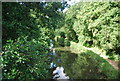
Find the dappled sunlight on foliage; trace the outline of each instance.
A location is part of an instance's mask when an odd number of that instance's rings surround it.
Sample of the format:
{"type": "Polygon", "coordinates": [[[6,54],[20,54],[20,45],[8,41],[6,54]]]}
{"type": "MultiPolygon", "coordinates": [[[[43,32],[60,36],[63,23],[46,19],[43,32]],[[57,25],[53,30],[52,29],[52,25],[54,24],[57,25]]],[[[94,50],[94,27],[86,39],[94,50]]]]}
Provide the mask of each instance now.
{"type": "MultiPolygon", "coordinates": [[[[118,10],[120,6],[119,3],[120,2],[90,2],[92,3],[88,2],[84,3],[85,2],[79,2],[73,6],[65,12],[65,23],[68,29],[70,30],[72,29],[77,34],[73,36],[72,36],[72,40],[69,41],[75,41],[73,40],[77,38],[75,37],[78,36],[78,39],[80,43],[84,46],[89,47],[97,47],[101,49],[106,51],[108,56],[113,55],[113,56],[120,53],[118,50],[120,48],[119,43],[118,25],[119,23],[119,14],[120,14],[118,10]]],[[[69,33],[70,32],[66,31],[65,32],[70,35],[69,33]]],[[[68,39],[71,39],[71,38],[69,35],[68,39]]]]}
{"type": "Polygon", "coordinates": [[[2,4],[2,27],[2,46],[3,44],[2,53],[2,58],[0,58],[3,62],[0,66],[3,67],[3,79],[8,79],[20,81],[29,81],[40,80],[51,79],[53,75],[52,74],[52,70],[58,66],[62,66],[68,76],[72,79],[117,79],[119,74],[117,70],[103,58],[101,57],[102,55],[107,58],[115,61],[116,60],[118,61],[120,45],[119,42],[118,26],[120,21],[119,18],[119,13],[118,11],[120,6],[119,2],[80,2],[70,7],[66,2],[20,2],[10,3],[6,2],[2,4]],[[63,12],[64,8],[69,8],[67,11],[63,12]],[[54,68],[50,67],[53,62],[54,68]],[[63,49],[61,51],[59,47],[63,49]],[[70,50],[69,47],[73,47],[70,50]],[[56,48],[56,51],[53,49],[56,48]],[[91,51],[88,49],[92,49],[91,51]]]}
{"type": "Polygon", "coordinates": [[[3,51],[4,51],[3,55],[4,63],[3,61],[4,66],[3,71],[4,72],[3,77],[9,79],[17,79],[21,80],[25,81],[23,80],[28,80],[32,79],[34,80],[41,77],[41,79],[48,78],[49,78],[48,73],[49,66],[47,61],[49,61],[45,58],[47,58],[47,53],[49,52],[45,51],[44,52],[45,48],[49,48],[47,46],[47,41],[46,43],[44,42],[39,42],[39,41],[34,39],[30,41],[27,40],[27,37],[21,37],[23,38],[18,38],[16,42],[12,43],[14,42],[11,40],[9,40],[7,44],[3,47],[3,51]],[[42,76],[41,74],[42,72],[42,76]]]}
{"type": "Polygon", "coordinates": [[[45,3],[37,2],[33,2],[35,3],[30,2],[24,3],[26,2],[20,2],[22,3],[17,2],[15,3],[11,2],[11,3],[6,2],[2,4],[3,11],[2,12],[3,15],[2,16],[3,21],[2,22],[3,27],[2,29],[3,33],[2,36],[3,46],[2,51],[3,51],[2,55],[4,60],[3,63],[3,79],[10,79],[24,81],[36,80],[38,79],[40,80],[45,79],[49,79],[51,76],[49,72],[49,69],[50,63],[48,60],[47,54],[49,50],[49,41],[50,39],[54,39],[55,35],[54,34],[54,30],[61,27],[64,23],[64,16],[62,15],[62,10],[64,9],[65,3],[55,2],[47,2],[49,3],[43,2],[45,3]],[[58,9],[61,10],[61,11],[58,11],[58,9]]]}

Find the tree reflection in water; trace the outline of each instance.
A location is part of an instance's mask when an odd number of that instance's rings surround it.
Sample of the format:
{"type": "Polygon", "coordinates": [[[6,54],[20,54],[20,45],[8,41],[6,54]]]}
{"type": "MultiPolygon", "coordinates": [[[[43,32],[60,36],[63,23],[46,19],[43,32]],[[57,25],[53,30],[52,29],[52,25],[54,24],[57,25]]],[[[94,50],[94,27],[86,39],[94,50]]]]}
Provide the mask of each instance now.
{"type": "MultiPolygon", "coordinates": [[[[60,67],[62,66],[63,67],[65,71],[64,71],[66,74],[66,76],[69,76],[71,80],[72,81],[72,79],[106,79],[108,78],[107,75],[105,75],[101,69],[98,68],[101,67],[107,64],[108,66],[106,67],[112,67],[108,64],[110,63],[104,62],[105,60],[103,58],[99,57],[98,56],[91,53],[92,54],[87,53],[87,52],[79,54],[72,53],[69,51],[64,51],[56,50],[56,54],[57,56],[56,58],[57,60],[54,60],[54,64],[55,62],[57,66],[60,67]],[[100,63],[100,61],[102,62],[103,60],[103,63],[100,63]],[[56,61],[59,60],[60,60],[60,62],[56,61]],[[97,59],[98,57],[98,61],[97,59]]],[[[113,70],[109,70],[108,68],[109,73],[110,71],[113,72],[111,71],[116,72],[113,70]]]]}

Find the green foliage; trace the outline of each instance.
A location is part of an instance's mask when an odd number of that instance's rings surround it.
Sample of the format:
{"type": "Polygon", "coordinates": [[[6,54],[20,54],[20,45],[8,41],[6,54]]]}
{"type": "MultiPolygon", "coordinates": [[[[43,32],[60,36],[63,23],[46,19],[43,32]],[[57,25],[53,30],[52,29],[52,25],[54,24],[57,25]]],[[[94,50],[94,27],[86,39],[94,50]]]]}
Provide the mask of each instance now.
{"type": "Polygon", "coordinates": [[[68,39],[64,39],[66,40],[63,42],[65,42],[65,46],[70,46],[70,41],[68,39]]]}
{"type": "Polygon", "coordinates": [[[20,39],[20,37],[16,40],[16,42],[11,41],[13,40],[9,40],[7,44],[3,47],[3,52],[4,50],[3,57],[4,61],[3,62],[4,66],[3,71],[3,78],[6,79],[17,79],[23,81],[27,80],[31,81],[29,80],[44,79],[49,78],[48,74],[49,64],[47,61],[49,61],[45,58],[47,58],[47,55],[48,51],[45,51],[45,48],[48,48],[47,42],[42,42],[38,40],[32,39],[34,40],[28,41],[27,37],[21,37],[20,39]]]}
{"type": "MultiPolygon", "coordinates": [[[[89,2],[85,3],[79,2],[68,9],[65,13],[65,19],[67,28],[68,28],[71,32],[67,34],[70,41],[71,40],[77,40],[76,37],[77,35],[80,43],[81,41],[82,45],[83,45],[87,47],[91,47],[91,46],[95,47],[95,46],[103,49],[104,50],[109,51],[111,48],[115,53],[112,54],[119,54],[120,52],[117,50],[120,48],[119,39],[118,29],[119,23],[119,14],[120,14],[118,10],[119,10],[120,4],[119,6],[119,2],[104,2],[106,3],[98,2],[89,2]],[[75,32],[77,34],[75,35],[74,33],[75,32]],[[75,31],[74,32],[73,32],[71,30],[75,31]]],[[[66,33],[68,32],[67,30],[66,33]]]]}
{"type": "MultiPolygon", "coordinates": [[[[3,16],[2,14],[3,23],[2,21],[3,29],[2,27],[3,32],[2,37],[3,35],[3,54],[2,54],[4,61],[3,60],[3,65],[0,65],[0,66],[4,66],[3,71],[3,78],[6,79],[15,79],[25,81],[27,81],[39,79],[45,79],[50,77],[49,74],[49,63],[47,57],[47,53],[49,52],[45,49],[49,47],[49,41],[51,38],[54,42],[57,40],[57,44],[61,46],[70,46],[70,41],[76,42],[88,47],[96,46],[105,50],[112,60],[113,58],[114,60],[114,54],[119,54],[120,45],[119,42],[118,28],[119,22],[119,18],[118,18],[120,13],[118,12],[119,6],[120,8],[119,2],[107,2],[103,3],[101,2],[81,3],[76,4],[63,14],[62,11],[66,5],[67,7],[66,3],[58,3],[54,2],[48,3],[26,3],[22,2],[21,4],[19,3],[4,3],[2,4],[3,12],[2,10],[3,16]]],[[[117,74],[115,73],[117,73],[110,65],[105,63],[106,61],[102,60],[98,57],[97,56],[93,56],[91,52],[90,51],[81,55],[86,55],[85,57],[81,56],[78,56],[74,61],[78,63],[73,63],[71,66],[77,66],[75,67],[70,69],[74,70],[78,67],[89,67],[88,63],[86,62],[89,62],[86,58],[93,60],[98,64],[94,67],[90,67],[90,69],[82,70],[84,71],[79,73],[83,75],[77,77],[81,77],[87,72],[92,73],[88,70],[92,69],[92,70],[96,67],[100,68],[100,71],[96,70],[94,71],[99,72],[103,72],[105,76],[105,78],[116,78],[117,74]],[[88,58],[87,54],[94,58],[88,58]],[[103,64],[99,63],[103,62],[103,64]],[[106,70],[109,69],[109,71],[106,70]]],[[[95,64],[89,63],[94,66],[95,64]]],[[[93,75],[95,75],[93,70],[93,75]]],[[[76,76],[72,77],[77,78],[76,76]]],[[[94,77],[89,77],[92,78],[94,77]]]]}
{"type": "Polygon", "coordinates": [[[65,37],[65,31],[64,33],[61,29],[56,36],[55,38],[56,44],[56,48],[58,46],[62,46],[62,47],[66,46],[70,46],[70,41],[67,37],[66,35],[65,37]]]}
{"type": "Polygon", "coordinates": [[[65,46],[64,41],[65,39],[62,37],[58,38],[58,40],[57,42],[59,43],[57,44],[64,47],[65,46]]]}
{"type": "Polygon", "coordinates": [[[60,32],[60,36],[64,38],[65,38],[65,33],[64,32],[60,32]]]}
{"type": "Polygon", "coordinates": [[[69,29],[68,32],[66,32],[68,40],[76,42],[80,41],[78,39],[78,36],[77,36],[75,31],[73,29],[69,29]]]}
{"type": "Polygon", "coordinates": [[[35,39],[39,38],[41,32],[42,33],[43,33],[50,38],[54,38],[54,32],[53,32],[56,28],[60,28],[63,24],[64,20],[63,21],[64,17],[65,16],[63,16],[61,11],[58,11],[58,9],[63,9],[65,4],[63,5],[62,3],[58,2],[59,3],[54,2],[48,3],[26,3],[22,2],[22,4],[18,3],[4,3],[2,4],[3,12],[2,10],[3,16],[2,15],[3,23],[3,34],[2,34],[4,38],[3,39],[3,44],[5,44],[7,39],[8,40],[10,39],[14,40],[20,36],[28,36],[31,41],[31,39],[35,39]],[[44,31],[41,30],[46,30],[44,31]],[[14,29],[14,33],[13,31],[14,29]]]}
{"type": "Polygon", "coordinates": [[[4,71],[3,75],[3,79],[15,79],[23,81],[27,81],[39,79],[46,79],[50,77],[49,74],[49,65],[47,57],[48,49],[47,51],[49,44],[49,40],[52,39],[54,40],[55,35],[54,30],[61,27],[63,25],[64,19],[64,15],[62,15],[62,11],[66,5],[66,3],[56,2],[40,3],[42,2],[34,3],[29,2],[27,3],[23,2],[19,3],[20,2],[12,3],[7,3],[7,2],[2,4],[3,11],[2,12],[2,20],[3,29],[2,27],[3,35],[2,33],[3,39],[2,37],[3,45],[3,57],[4,61],[3,62],[4,66],[3,71],[4,71]]]}

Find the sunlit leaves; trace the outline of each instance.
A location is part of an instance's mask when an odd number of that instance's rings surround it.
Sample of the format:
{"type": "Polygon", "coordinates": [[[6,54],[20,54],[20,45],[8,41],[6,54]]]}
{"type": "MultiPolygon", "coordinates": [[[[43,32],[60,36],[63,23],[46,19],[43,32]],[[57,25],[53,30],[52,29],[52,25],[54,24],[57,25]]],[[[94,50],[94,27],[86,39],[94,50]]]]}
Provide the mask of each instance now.
{"type": "Polygon", "coordinates": [[[90,42],[91,41],[93,42],[92,46],[97,46],[101,48],[106,50],[113,49],[116,51],[118,51],[114,49],[119,48],[118,44],[117,40],[118,42],[117,36],[118,38],[118,30],[117,32],[118,28],[119,18],[119,13],[118,8],[119,10],[119,6],[118,4],[120,3],[112,2],[107,2],[103,3],[99,2],[89,2],[85,3],[79,2],[81,3],[78,3],[73,6],[68,10],[66,12],[66,23],[68,26],[68,28],[72,28],[77,34],[79,37],[79,41],[80,41],[85,45],[86,42],[90,42]],[[85,41],[82,41],[83,40],[85,41]]]}
{"type": "Polygon", "coordinates": [[[42,2],[34,3],[29,2],[27,3],[23,2],[21,3],[4,3],[2,4],[3,10],[3,17],[2,15],[3,21],[3,57],[5,61],[4,62],[4,72],[3,77],[7,79],[17,79],[25,81],[29,81],[32,79],[42,79],[49,78],[48,71],[49,65],[46,55],[48,52],[49,51],[45,49],[48,48],[49,39],[54,39],[55,36],[54,31],[56,28],[60,28],[63,24],[64,22],[63,18],[62,11],[64,8],[65,4],[59,3],[61,2],[41,3],[42,2]]]}
{"type": "Polygon", "coordinates": [[[28,79],[36,79],[36,77],[33,77],[39,75],[38,79],[39,78],[44,78],[44,75],[45,77],[47,73],[46,71],[49,66],[45,61],[47,51],[43,51],[45,50],[43,49],[47,47],[47,43],[45,44],[44,42],[40,42],[34,39],[30,41],[27,41],[28,37],[20,37],[22,38],[18,38],[16,42],[12,43],[14,42],[8,41],[9,43],[3,47],[3,51],[4,51],[3,55],[4,63],[3,61],[4,67],[4,69],[2,70],[7,70],[7,72],[5,71],[4,75],[2,76],[7,79],[11,78],[12,79],[16,78],[19,74],[20,71],[22,73],[20,74],[28,73],[24,76],[22,75],[18,77],[21,81],[21,78],[28,79]],[[36,73],[38,74],[36,75],[32,75],[28,72],[33,68],[40,68],[38,69],[33,69],[35,74],[36,73]],[[29,66],[29,67],[26,66],[30,65],[29,66]],[[44,68],[45,72],[43,70],[44,68]],[[41,72],[43,71],[44,73],[41,72]],[[6,65],[8,66],[5,66],[6,65]],[[7,68],[8,67],[10,68],[7,68]],[[29,68],[30,67],[32,68],[29,68]],[[25,69],[22,69],[23,68],[25,69]],[[40,76],[41,75],[43,76],[40,76]]]}

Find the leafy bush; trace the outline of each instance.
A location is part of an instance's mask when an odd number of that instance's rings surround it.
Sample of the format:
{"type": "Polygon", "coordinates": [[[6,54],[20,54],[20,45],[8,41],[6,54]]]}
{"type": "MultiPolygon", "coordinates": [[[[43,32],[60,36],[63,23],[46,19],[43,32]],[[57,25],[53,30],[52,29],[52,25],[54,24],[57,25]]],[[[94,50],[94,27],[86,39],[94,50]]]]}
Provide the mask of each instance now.
{"type": "Polygon", "coordinates": [[[67,39],[65,39],[65,46],[70,46],[70,41],[67,39]]]}
{"type": "Polygon", "coordinates": [[[65,33],[64,32],[60,32],[60,36],[64,38],[65,38],[65,33]]]}
{"type": "Polygon", "coordinates": [[[65,46],[64,41],[65,39],[63,37],[59,37],[61,38],[58,38],[58,44],[61,46],[65,46]]]}
{"type": "Polygon", "coordinates": [[[120,8],[119,2],[104,2],[106,3],[99,2],[95,2],[89,3],[79,2],[68,9],[65,13],[65,19],[66,23],[65,24],[69,30],[73,30],[75,32],[70,32],[70,34],[67,30],[66,33],[68,32],[68,38],[70,38],[70,41],[75,40],[73,39],[77,40],[76,37],[77,35],[79,39],[79,40],[84,46],[88,47],[95,46],[99,48],[101,48],[107,51],[109,51],[111,49],[116,52],[113,54],[119,54],[120,52],[117,50],[120,48],[119,41],[118,29],[119,23],[119,16],[120,12],[119,11],[119,6],[120,8]]]}
{"type": "Polygon", "coordinates": [[[49,78],[48,74],[49,64],[47,59],[47,55],[48,51],[45,51],[45,48],[48,48],[48,46],[46,42],[38,40],[32,39],[34,40],[29,41],[28,42],[27,37],[20,37],[16,40],[16,42],[11,41],[13,40],[9,40],[7,44],[3,47],[3,57],[4,61],[3,62],[4,66],[3,71],[3,79],[18,79],[22,81],[28,81],[38,79],[44,79],[49,78]]]}

